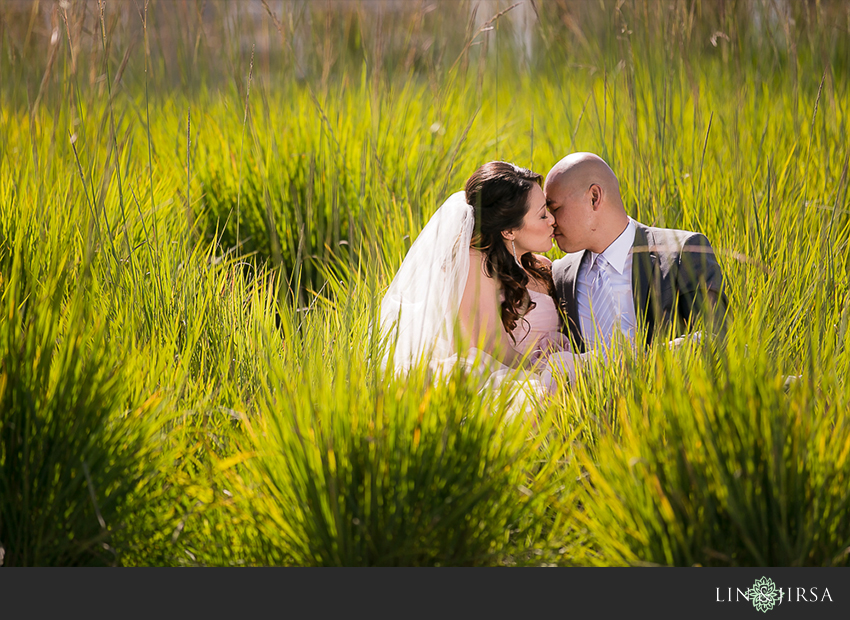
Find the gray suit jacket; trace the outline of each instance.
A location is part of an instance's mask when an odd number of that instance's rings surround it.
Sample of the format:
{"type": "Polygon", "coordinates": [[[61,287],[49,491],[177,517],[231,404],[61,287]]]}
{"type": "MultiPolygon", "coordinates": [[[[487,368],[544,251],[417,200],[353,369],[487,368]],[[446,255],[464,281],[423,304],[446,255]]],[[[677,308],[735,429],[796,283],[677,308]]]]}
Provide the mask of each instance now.
{"type": "MultiPolygon", "coordinates": [[[[722,273],[710,244],[703,234],[688,231],[650,227],[635,222],[636,229],[633,246],[632,289],[638,326],[645,328],[645,342],[649,346],[655,333],[673,329],[674,336],[687,333],[691,319],[714,305],[715,329],[722,333],[725,323],[727,301],[723,288],[722,273]],[[713,304],[706,295],[707,291],[717,301],[713,304]]],[[[589,251],[570,253],[553,262],[552,272],[558,304],[564,321],[563,332],[576,343],[579,352],[583,352],[585,347],[576,300],[576,285],[580,265],[589,251]]]]}

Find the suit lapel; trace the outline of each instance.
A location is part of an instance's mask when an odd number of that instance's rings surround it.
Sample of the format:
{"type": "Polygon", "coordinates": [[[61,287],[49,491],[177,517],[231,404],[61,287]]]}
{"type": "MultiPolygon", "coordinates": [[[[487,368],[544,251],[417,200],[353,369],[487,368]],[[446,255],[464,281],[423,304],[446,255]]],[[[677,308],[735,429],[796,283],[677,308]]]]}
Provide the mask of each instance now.
{"type": "Polygon", "coordinates": [[[577,282],[579,269],[585,255],[586,251],[582,251],[572,256],[565,271],[564,288],[564,298],[562,301],[562,308],[566,313],[567,324],[573,339],[579,347],[582,353],[585,349],[585,345],[583,336],[580,325],[580,319],[577,305],[576,294],[577,282]]]}
{"type": "Polygon", "coordinates": [[[650,344],[654,325],[654,315],[650,307],[650,286],[657,259],[654,249],[654,239],[650,229],[635,221],[635,238],[633,243],[632,288],[636,313],[638,322],[644,321],[647,329],[646,344],[650,344]]]}

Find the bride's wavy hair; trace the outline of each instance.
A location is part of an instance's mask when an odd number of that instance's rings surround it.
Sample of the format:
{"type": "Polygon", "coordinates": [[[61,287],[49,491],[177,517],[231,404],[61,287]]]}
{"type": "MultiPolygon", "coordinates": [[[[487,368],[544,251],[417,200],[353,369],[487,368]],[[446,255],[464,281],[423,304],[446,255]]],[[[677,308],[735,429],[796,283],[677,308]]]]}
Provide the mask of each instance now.
{"type": "Polygon", "coordinates": [[[505,230],[521,228],[529,207],[528,199],[534,183],[542,187],[542,175],[507,162],[494,161],[485,164],[476,170],[467,181],[465,187],[466,201],[473,207],[476,227],[471,246],[485,255],[484,268],[489,277],[497,278],[503,288],[504,298],[501,304],[501,319],[506,332],[516,341],[512,333],[521,317],[536,306],[528,294],[529,272],[538,280],[547,283],[550,295],[554,295],[554,287],[550,268],[539,262],[530,251],[519,257],[525,271],[518,266],[513,255],[507,248],[501,233],[505,230]]]}

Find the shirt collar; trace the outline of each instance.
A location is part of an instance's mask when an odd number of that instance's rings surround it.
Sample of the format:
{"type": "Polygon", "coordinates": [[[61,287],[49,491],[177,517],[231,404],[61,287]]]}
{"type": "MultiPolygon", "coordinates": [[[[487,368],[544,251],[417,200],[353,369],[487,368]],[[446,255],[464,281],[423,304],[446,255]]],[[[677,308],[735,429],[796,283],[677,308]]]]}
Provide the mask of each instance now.
{"type": "MultiPolygon", "coordinates": [[[[606,260],[621,276],[625,267],[626,261],[634,243],[635,233],[635,225],[633,220],[629,217],[627,226],[624,230],[602,253],[606,260]]],[[[590,252],[591,258],[590,264],[593,264],[598,254],[590,252]]]]}

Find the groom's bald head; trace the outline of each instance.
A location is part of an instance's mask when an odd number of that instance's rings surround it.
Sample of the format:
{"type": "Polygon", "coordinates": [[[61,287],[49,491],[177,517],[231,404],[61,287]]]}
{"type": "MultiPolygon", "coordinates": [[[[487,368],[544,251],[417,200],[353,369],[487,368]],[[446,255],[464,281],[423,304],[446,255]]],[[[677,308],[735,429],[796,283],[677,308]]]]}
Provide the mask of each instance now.
{"type": "Polygon", "coordinates": [[[544,190],[548,203],[557,223],[556,240],[563,251],[572,252],[581,250],[604,251],[623,230],[629,221],[621,199],[617,177],[603,159],[592,153],[581,152],[571,154],[560,160],[550,171],[545,180],[544,190]]]}
{"type": "Polygon", "coordinates": [[[614,173],[605,161],[594,153],[580,152],[568,155],[555,164],[546,177],[546,187],[562,187],[569,190],[579,186],[585,189],[595,182],[609,192],[619,196],[619,183],[614,173]]]}

